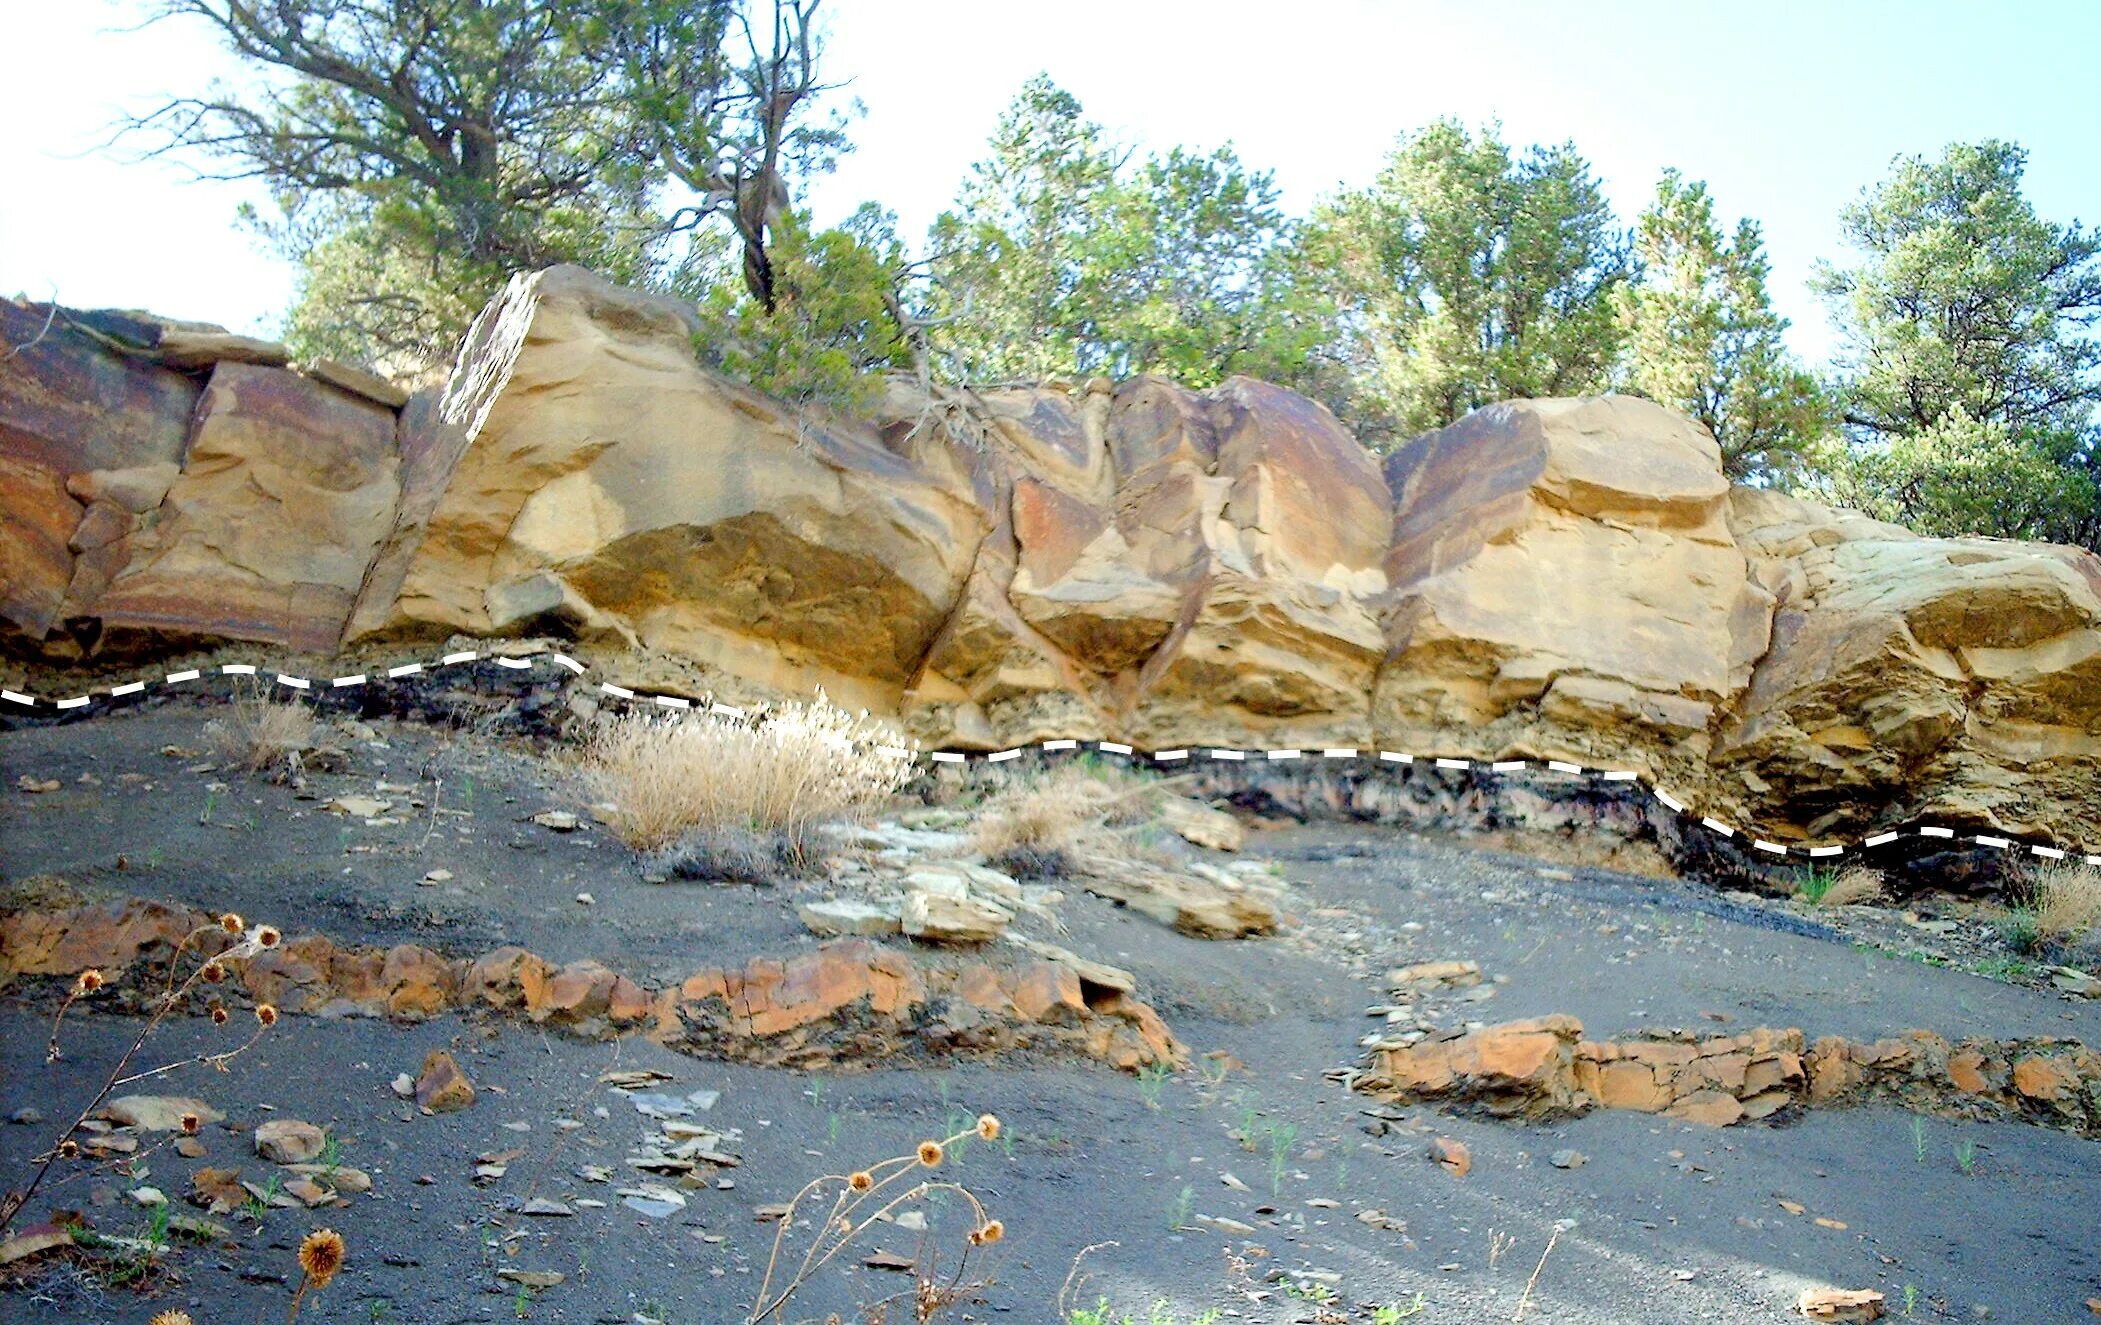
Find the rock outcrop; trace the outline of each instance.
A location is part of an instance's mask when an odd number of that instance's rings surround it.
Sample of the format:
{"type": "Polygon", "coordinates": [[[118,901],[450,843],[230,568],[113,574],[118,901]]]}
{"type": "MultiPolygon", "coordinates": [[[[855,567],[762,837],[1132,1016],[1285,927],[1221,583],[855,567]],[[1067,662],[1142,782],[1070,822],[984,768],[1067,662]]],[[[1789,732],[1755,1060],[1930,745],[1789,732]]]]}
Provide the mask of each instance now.
{"type": "Polygon", "coordinates": [[[1735,1034],[1702,1036],[1666,1032],[1620,1040],[1588,1041],[1577,1019],[1558,1015],[1436,1035],[1373,1049],[1367,1068],[1352,1079],[1356,1090],[1394,1101],[1439,1100],[1499,1116],[1551,1121],[1601,1107],[1647,1112],[1717,1127],[1770,1118],[1787,1110],[1883,1100],[1924,1112],[1960,1117],[2021,1119],[2087,1136],[2101,1136],[2101,1054],[2075,1040],[2051,1037],[1951,1041],[1926,1029],[1868,1043],[1828,1035],[1809,1043],[1801,1029],[1754,1028],[1735,1034]]]}
{"type": "Polygon", "coordinates": [[[565,636],[623,685],[737,702],[826,691],[936,746],[993,749],[1064,736],[1140,745],[1379,748],[1480,760],[1543,759],[1635,770],[1710,813],[1798,847],[1923,819],[2094,851],[2101,814],[2101,559],[2074,549],[1979,539],[1937,540],[1723,479],[1715,443],[1692,422],[1633,398],[1507,402],[1402,446],[1381,465],[1315,403],[1238,377],[1201,393],[1149,378],[937,393],[892,380],[865,419],[793,409],[709,373],[694,359],[692,307],[559,268],[517,277],[474,325],[448,384],[413,394],[344,365],[290,364],[282,347],[141,315],[0,304],[0,646],[28,665],[145,661],[174,647],[251,640],[309,653],[386,653],[453,634],[565,636]]]}

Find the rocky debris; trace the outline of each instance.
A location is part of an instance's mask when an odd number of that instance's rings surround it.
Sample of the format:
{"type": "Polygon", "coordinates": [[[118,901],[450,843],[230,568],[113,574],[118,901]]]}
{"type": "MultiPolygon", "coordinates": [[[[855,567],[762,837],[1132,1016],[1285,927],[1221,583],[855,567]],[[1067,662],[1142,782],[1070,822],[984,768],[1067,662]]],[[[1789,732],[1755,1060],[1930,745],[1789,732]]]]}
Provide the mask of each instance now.
{"type": "Polygon", "coordinates": [[[1158,816],[1164,825],[1193,845],[1218,851],[1237,852],[1244,844],[1247,830],[1243,824],[1231,814],[1187,797],[1163,796],[1158,803],[1158,816]]]}
{"type": "Polygon", "coordinates": [[[1375,1045],[1367,1068],[1352,1077],[1354,1088],[1386,1100],[1445,1100],[1498,1116],[1538,1121],[1571,1116],[1598,1107],[1650,1112],[1713,1126],[1768,1119],[1788,1109],[1887,1100],[1918,1111],[1966,1117],[2020,1119],[2101,1138],[2101,1054],[2073,1039],[1949,1040],[1924,1029],[1869,1043],[1824,1036],[1806,1047],[1801,1029],[1752,1028],[1733,1035],[1705,1036],[1667,1032],[1618,1041],[1586,1041],[1576,1019],[1558,1015],[1375,1045]]]}
{"type": "Polygon", "coordinates": [[[462,1110],[472,1105],[476,1097],[475,1089],[452,1055],[445,1050],[433,1050],[425,1057],[413,1087],[413,1096],[420,1110],[427,1115],[462,1110]]]}
{"type": "Polygon", "coordinates": [[[906,877],[907,888],[901,906],[901,929],[906,935],[928,941],[950,943],[983,943],[1000,937],[1015,915],[1008,907],[975,894],[966,880],[947,873],[917,872],[906,877]]]}
{"type": "Polygon", "coordinates": [[[1465,988],[1480,984],[1481,974],[1478,964],[1470,960],[1444,960],[1419,963],[1388,972],[1388,979],[1397,991],[1414,988],[1465,988]]]}
{"type": "Polygon", "coordinates": [[[1427,1150],[1428,1156],[1454,1177],[1464,1177],[1470,1171],[1472,1162],[1470,1150],[1462,1141],[1442,1136],[1431,1139],[1427,1150]]]}
{"type": "Polygon", "coordinates": [[[326,1136],[320,1128],[304,1121],[288,1119],[271,1119],[258,1125],[253,1135],[254,1148],[259,1156],[276,1164],[289,1165],[308,1163],[318,1158],[326,1147],[326,1136]]]}
{"type": "Polygon", "coordinates": [[[797,917],[813,933],[826,938],[849,937],[879,938],[903,933],[901,912],[898,906],[847,899],[835,899],[800,904],[797,909],[797,917]]]}
{"type": "Polygon", "coordinates": [[[1236,939],[1273,933],[1282,921],[1277,902],[1281,889],[1271,882],[1205,866],[1192,866],[1189,873],[1175,872],[1138,861],[1088,853],[1082,857],[1082,886],[1195,938],[1236,939]]]}
{"type": "Polygon", "coordinates": [[[1796,1311],[1810,1320],[1828,1322],[1871,1322],[1881,1319],[1885,1313],[1883,1293],[1875,1290],[1844,1290],[1828,1288],[1813,1288],[1803,1291],[1796,1303],[1796,1311]]]}
{"type": "Polygon", "coordinates": [[[922,963],[910,953],[860,940],[840,940],[788,961],[756,960],[740,970],[705,970],[681,984],[658,1034],[672,1047],[765,1064],[808,1068],[885,1060],[903,1053],[953,1052],[974,1053],[1036,1048],[1072,1050],[1131,1071],[1153,1063],[1179,1065],[1187,1053],[1150,1007],[1125,992],[1084,982],[1074,969],[1048,959],[1009,968],[983,961],[959,966],[922,963]]]}
{"type": "Polygon", "coordinates": [[[97,1116],[120,1126],[146,1131],[183,1131],[183,1120],[186,1115],[195,1117],[200,1127],[223,1122],[225,1115],[199,1099],[179,1096],[130,1095],[110,1099],[97,1116]]]}
{"type": "Polygon", "coordinates": [[[1560,1169],[1572,1169],[1580,1167],[1587,1162],[1587,1156],[1580,1151],[1566,1148],[1552,1153],[1549,1159],[1551,1165],[1560,1169]]]}
{"type": "MultiPolygon", "coordinates": [[[[1010,933],[1006,937],[1008,942],[1073,970],[1084,983],[1089,983],[1122,993],[1133,993],[1136,988],[1136,977],[1129,971],[1079,956],[1063,946],[1010,933]]],[[[1216,1051],[1206,1057],[1216,1056],[1216,1051]]]]}
{"type": "Polygon", "coordinates": [[[230,1213],[246,1204],[250,1195],[241,1181],[239,1169],[229,1168],[199,1167],[191,1174],[191,1190],[187,1198],[191,1204],[204,1208],[212,1215],[222,1215],[230,1213]]]}

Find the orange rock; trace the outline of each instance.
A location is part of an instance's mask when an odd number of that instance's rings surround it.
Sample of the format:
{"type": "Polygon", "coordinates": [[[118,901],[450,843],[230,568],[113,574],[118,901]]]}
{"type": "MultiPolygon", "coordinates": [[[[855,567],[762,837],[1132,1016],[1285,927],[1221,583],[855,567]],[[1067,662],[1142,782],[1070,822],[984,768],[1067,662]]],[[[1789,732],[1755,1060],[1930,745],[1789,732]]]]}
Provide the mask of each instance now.
{"type": "Polygon", "coordinates": [[[1949,1079],[1956,1089],[1973,1094],[1984,1094],[1992,1089],[1984,1074],[1985,1056],[1972,1048],[1953,1053],[1948,1060],[1947,1070],[1949,1079]]]}
{"type": "Polygon", "coordinates": [[[1808,1056],[1807,1064],[1810,1086],[1810,1097],[1813,1102],[1825,1102],[1842,1098],[1860,1084],[1862,1075],[1850,1059],[1851,1045],[1840,1036],[1818,1038],[1808,1056]]]}
{"type": "Polygon", "coordinates": [[[2031,1056],[2014,1061],[2011,1080],[2015,1091],[2024,1097],[2044,1101],[2056,1101],[2070,1098],[2080,1085],[2079,1076],[2068,1061],[2055,1057],[2031,1056]]]}
{"type": "Polygon", "coordinates": [[[452,965],[435,952],[417,945],[403,944],[386,951],[379,978],[385,1010],[390,1017],[406,1020],[419,1020],[442,1013],[451,1003],[457,985],[452,965]]]}
{"type": "Polygon", "coordinates": [[[1796,1302],[1796,1310],[1811,1320],[1827,1322],[1870,1322],[1880,1319],[1884,1313],[1884,1294],[1874,1290],[1842,1290],[1826,1288],[1813,1288],[1803,1292],[1796,1302]]]}
{"type": "Polygon", "coordinates": [[[544,986],[553,969],[544,959],[518,946],[503,946],[483,955],[470,966],[463,981],[463,993],[467,999],[498,1008],[518,1008],[528,1005],[528,989],[540,990],[544,999],[544,986]]]}
{"type": "Polygon", "coordinates": [[[1025,970],[1017,981],[1012,994],[1012,1003],[1019,1015],[1027,1021],[1043,1024],[1072,1024],[1078,1022],[1086,1010],[1077,973],[1060,963],[1046,961],[1037,963],[1025,970]]]}
{"type": "Polygon", "coordinates": [[[449,1052],[435,1049],[424,1060],[415,1085],[415,1097],[420,1109],[427,1115],[455,1111],[471,1106],[476,1097],[476,1090],[449,1052]]]}
{"type": "Polygon", "coordinates": [[[1688,1075],[1695,1080],[1704,1080],[1718,1089],[1733,1095],[1746,1089],[1749,1060],[1743,1052],[1733,1050],[1722,1054],[1702,1056],[1688,1070],[1688,1075]]]}
{"type": "Polygon", "coordinates": [[[1720,1127],[1734,1124],[1744,1116],[1744,1106],[1734,1096],[1716,1089],[1701,1089],[1679,1098],[1667,1111],[1665,1115],[1705,1125],[1720,1127]]]}
{"type": "Polygon", "coordinates": [[[1430,1157],[1454,1177],[1464,1177],[1471,1169],[1471,1150],[1462,1142],[1454,1138],[1436,1137],[1430,1143],[1428,1151],[1430,1157]]]}
{"type": "Polygon", "coordinates": [[[1654,1070],[1646,1063],[1628,1059],[1602,1065],[1598,1074],[1597,1097],[1602,1107],[1650,1112],[1660,1111],[1670,1105],[1673,1097],[1670,1089],[1658,1083],[1654,1070]]]}

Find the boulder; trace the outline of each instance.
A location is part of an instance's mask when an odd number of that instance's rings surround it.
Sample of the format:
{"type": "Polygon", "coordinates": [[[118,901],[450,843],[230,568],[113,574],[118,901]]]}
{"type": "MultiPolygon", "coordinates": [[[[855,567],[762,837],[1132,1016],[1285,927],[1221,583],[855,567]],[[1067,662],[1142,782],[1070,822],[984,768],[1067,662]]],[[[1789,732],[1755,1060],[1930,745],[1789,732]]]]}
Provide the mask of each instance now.
{"type": "Polygon", "coordinates": [[[1716,792],[1760,820],[1798,823],[1808,835],[1857,831],[1894,806],[1904,815],[1990,831],[2043,836],[2101,817],[2101,558],[2070,548],[1987,539],[1926,539],[1889,525],[1771,492],[1739,489],[1732,495],[1731,518],[1757,581],[1777,601],[1771,642],[1732,721],[1721,731],[1712,765],[1716,792]]]}
{"type": "Polygon", "coordinates": [[[400,491],[392,412],[288,371],[241,362],[220,362],[198,404],[182,472],[169,488],[157,522],[130,536],[127,562],[92,605],[107,634],[254,640],[314,653],[334,650],[366,572],[388,529],[400,491]]]}
{"type": "Polygon", "coordinates": [[[1607,397],[1506,403],[1480,410],[1395,452],[1385,470],[1396,501],[1395,536],[1384,563],[1392,588],[1384,619],[1390,648],[1372,704],[1379,744],[1397,749],[1497,758],[1516,753],[1679,773],[1698,769],[1709,745],[1708,727],[1742,689],[1763,646],[1771,597],[1752,583],[1727,519],[1730,492],[1713,439],[1695,423],[1644,400],[1607,397]]]}
{"type": "Polygon", "coordinates": [[[283,1165],[301,1164],[316,1160],[326,1148],[326,1137],[321,1129],[308,1122],[289,1119],[273,1119],[258,1124],[253,1135],[253,1142],[257,1154],[266,1160],[283,1165]]]}
{"type": "Polygon", "coordinates": [[[891,709],[958,597],[986,522],[969,491],[891,451],[868,425],[807,416],[705,372],[694,359],[692,309],[666,298],[621,290],[576,267],[517,276],[471,328],[439,413],[465,437],[418,538],[392,605],[360,615],[363,632],[505,634],[558,622],[588,634],[674,654],[795,695],[822,684],[841,702],[891,709]]]}

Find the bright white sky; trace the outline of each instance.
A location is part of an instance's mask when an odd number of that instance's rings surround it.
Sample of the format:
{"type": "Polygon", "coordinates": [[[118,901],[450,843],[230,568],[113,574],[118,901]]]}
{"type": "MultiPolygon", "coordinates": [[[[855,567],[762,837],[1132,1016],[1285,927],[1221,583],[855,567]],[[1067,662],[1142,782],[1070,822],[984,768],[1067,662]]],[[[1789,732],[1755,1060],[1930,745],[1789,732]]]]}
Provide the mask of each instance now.
{"type": "MultiPolygon", "coordinates": [[[[1397,134],[1446,113],[1475,124],[1496,116],[1513,144],[1570,139],[1592,160],[1624,220],[1638,211],[1666,165],[1707,181],[1725,217],[1748,213],[1765,224],[1775,294],[1799,353],[1823,356],[1832,338],[1804,283],[1817,256],[1839,256],[1836,214],[1899,153],[1936,152],[1950,140],[2006,136],[2030,149],[2028,194],[2049,219],[2101,218],[2101,85],[2090,65],[2101,44],[2101,4],[1866,0],[1713,5],[1670,0],[1505,0],[1435,3],[1058,0],[1040,5],[956,0],[832,0],[829,67],[868,108],[852,130],[858,149],[812,195],[820,221],[837,219],[865,197],[881,199],[915,237],[950,198],[1004,105],[1029,75],[1045,70],[1123,141],[1143,147],[1236,145],[1245,161],[1275,169],[1290,207],[1301,211],[1333,187],[1366,183],[1397,134]]],[[[195,181],[169,163],[126,164],[99,147],[114,116],[228,73],[229,63],[201,29],[173,22],[126,34],[142,0],[0,0],[13,116],[0,141],[0,290],[84,306],[122,306],[267,331],[290,296],[290,270],[233,224],[240,201],[268,202],[254,187],[195,181]]]]}

